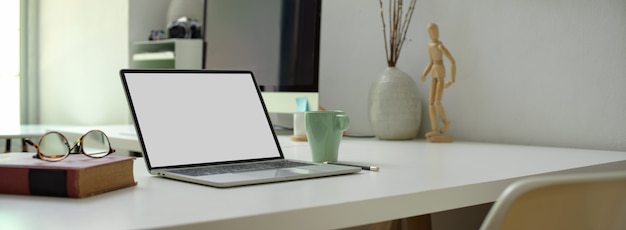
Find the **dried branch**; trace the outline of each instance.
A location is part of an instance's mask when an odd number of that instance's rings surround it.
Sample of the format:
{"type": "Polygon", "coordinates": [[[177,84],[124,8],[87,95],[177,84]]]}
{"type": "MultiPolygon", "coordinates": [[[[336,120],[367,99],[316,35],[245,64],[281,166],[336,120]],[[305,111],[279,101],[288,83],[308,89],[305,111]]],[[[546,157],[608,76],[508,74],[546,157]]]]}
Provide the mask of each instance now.
{"type": "Polygon", "coordinates": [[[386,26],[384,18],[383,9],[383,5],[382,0],[379,0],[380,6],[380,14],[383,26],[382,27],[383,31],[385,48],[386,58],[388,61],[388,65],[390,65],[389,61],[390,59],[388,47],[386,40],[387,42],[386,26]]]}
{"type": "Polygon", "coordinates": [[[379,0],[381,20],[383,25],[383,31],[387,63],[389,67],[394,67],[399,59],[401,49],[404,43],[406,36],[415,7],[416,0],[411,0],[407,11],[403,12],[404,5],[402,0],[389,0],[388,3],[389,7],[388,12],[388,21],[390,26],[389,37],[387,37],[387,31],[384,13],[384,8],[382,0],[379,0]]]}

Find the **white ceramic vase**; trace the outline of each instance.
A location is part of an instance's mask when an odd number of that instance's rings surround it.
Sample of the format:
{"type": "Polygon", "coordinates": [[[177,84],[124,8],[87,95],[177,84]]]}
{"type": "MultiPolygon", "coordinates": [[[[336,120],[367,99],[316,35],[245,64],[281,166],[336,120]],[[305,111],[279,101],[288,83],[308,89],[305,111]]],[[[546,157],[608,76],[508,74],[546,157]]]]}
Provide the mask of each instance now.
{"type": "Polygon", "coordinates": [[[385,140],[404,140],[413,139],[417,137],[421,121],[421,103],[418,92],[416,82],[406,73],[395,67],[387,67],[377,81],[373,83],[370,89],[369,100],[369,118],[372,129],[377,138],[385,140]]]}

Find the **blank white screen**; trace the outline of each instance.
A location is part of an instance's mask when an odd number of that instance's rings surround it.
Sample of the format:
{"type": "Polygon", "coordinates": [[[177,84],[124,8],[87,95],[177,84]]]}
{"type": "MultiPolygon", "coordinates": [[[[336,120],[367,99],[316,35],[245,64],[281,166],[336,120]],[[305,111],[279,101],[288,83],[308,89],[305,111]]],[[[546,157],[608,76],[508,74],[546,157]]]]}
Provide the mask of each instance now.
{"type": "Polygon", "coordinates": [[[135,114],[145,148],[151,167],[157,167],[262,158],[279,157],[280,154],[269,123],[264,111],[251,74],[247,73],[125,73],[128,91],[134,107],[135,114]]]}

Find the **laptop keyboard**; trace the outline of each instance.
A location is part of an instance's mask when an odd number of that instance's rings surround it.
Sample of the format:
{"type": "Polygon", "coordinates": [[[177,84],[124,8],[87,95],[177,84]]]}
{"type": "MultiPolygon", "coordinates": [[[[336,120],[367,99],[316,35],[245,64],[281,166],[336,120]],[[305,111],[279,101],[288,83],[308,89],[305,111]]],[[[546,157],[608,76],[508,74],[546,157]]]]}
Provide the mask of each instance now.
{"type": "Polygon", "coordinates": [[[184,169],[175,170],[171,170],[171,172],[185,175],[194,176],[200,176],[218,174],[252,171],[265,170],[269,169],[290,168],[310,165],[314,165],[310,163],[297,162],[291,161],[273,161],[271,162],[265,162],[251,163],[231,165],[217,166],[203,167],[184,169]]]}

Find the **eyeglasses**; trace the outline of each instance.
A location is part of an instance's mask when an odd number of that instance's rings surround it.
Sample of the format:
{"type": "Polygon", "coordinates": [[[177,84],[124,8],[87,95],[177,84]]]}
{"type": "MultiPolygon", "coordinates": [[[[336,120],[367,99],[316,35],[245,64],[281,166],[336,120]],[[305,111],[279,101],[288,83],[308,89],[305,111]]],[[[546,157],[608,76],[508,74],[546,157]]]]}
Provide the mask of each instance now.
{"type": "Polygon", "coordinates": [[[46,133],[40,138],[39,145],[34,144],[31,140],[26,139],[23,141],[37,149],[37,154],[32,157],[48,161],[60,161],[66,158],[71,154],[76,154],[81,153],[92,158],[101,158],[115,152],[115,150],[111,148],[109,140],[105,133],[99,130],[91,130],[85,134],[70,148],[66,137],[58,132],[54,131],[46,133]]]}

